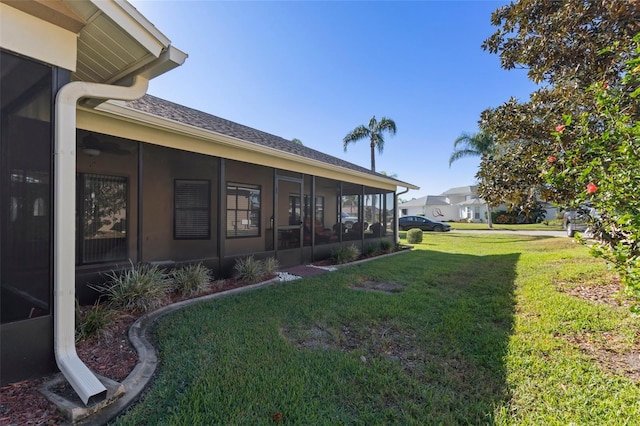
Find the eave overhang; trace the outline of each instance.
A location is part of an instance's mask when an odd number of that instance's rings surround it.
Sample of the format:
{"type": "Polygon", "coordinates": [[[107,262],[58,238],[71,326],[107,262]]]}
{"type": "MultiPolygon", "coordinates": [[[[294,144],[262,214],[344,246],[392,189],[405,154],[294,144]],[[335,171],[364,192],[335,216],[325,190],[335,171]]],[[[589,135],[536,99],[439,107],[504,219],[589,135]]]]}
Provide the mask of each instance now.
{"type": "Polygon", "coordinates": [[[128,2],[123,0],[0,0],[3,3],[41,20],[77,35],[76,42],[76,62],[65,66],[72,72],[72,80],[110,84],[127,85],[133,76],[138,75],[151,79],[182,64],[188,55],[172,46],[170,40],[128,2]]]}

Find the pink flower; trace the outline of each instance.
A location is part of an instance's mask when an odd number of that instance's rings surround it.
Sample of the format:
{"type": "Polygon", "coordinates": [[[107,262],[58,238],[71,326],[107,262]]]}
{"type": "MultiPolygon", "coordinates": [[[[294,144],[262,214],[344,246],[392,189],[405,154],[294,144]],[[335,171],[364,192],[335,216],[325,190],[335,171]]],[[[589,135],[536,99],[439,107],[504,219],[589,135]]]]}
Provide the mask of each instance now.
{"type": "Polygon", "coordinates": [[[557,158],[554,156],[549,156],[548,159],[549,162],[552,163],[556,162],[557,158]]]}
{"type": "Polygon", "coordinates": [[[606,90],[606,89],[610,88],[609,87],[608,83],[604,82],[602,84],[602,88],[606,90]]]}
{"type": "Polygon", "coordinates": [[[598,189],[598,187],[592,182],[591,182],[587,185],[586,192],[590,194],[595,193],[598,189]]]}
{"type": "Polygon", "coordinates": [[[565,125],[564,125],[560,124],[562,125],[557,125],[555,129],[557,133],[558,132],[563,132],[564,128],[565,130],[565,125]]]}

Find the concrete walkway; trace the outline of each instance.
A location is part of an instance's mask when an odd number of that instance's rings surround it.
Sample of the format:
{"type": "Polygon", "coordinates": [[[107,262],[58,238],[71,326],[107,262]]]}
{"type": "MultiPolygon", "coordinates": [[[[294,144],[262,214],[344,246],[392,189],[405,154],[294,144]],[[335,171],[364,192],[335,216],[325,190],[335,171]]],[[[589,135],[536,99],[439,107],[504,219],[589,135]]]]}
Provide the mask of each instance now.
{"type": "Polygon", "coordinates": [[[534,230],[505,230],[497,229],[475,230],[457,230],[455,229],[449,232],[454,233],[477,234],[502,234],[519,235],[534,236],[557,237],[567,237],[566,231],[556,231],[534,230]]]}

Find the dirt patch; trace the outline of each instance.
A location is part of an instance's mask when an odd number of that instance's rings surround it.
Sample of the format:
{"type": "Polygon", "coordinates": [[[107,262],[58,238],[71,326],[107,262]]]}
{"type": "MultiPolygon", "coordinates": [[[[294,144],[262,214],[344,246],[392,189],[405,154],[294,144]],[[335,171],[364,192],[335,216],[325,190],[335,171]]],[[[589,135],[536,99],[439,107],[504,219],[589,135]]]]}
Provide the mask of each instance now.
{"type": "MultiPolygon", "coordinates": [[[[640,382],[640,330],[636,335],[635,339],[631,344],[623,342],[621,336],[614,331],[599,333],[586,333],[560,336],[569,342],[578,346],[583,353],[593,358],[601,367],[605,371],[627,377],[636,382],[640,382]]],[[[558,286],[561,291],[578,298],[596,303],[604,304],[623,309],[629,309],[632,305],[632,301],[622,295],[622,286],[618,277],[609,282],[586,286],[581,285],[573,287],[561,282],[558,286]]]]}
{"type": "Polygon", "coordinates": [[[398,362],[407,370],[413,373],[417,373],[420,366],[425,364],[425,354],[420,352],[414,343],[416,337],[414,333],[401,330],[394,326],[381,325],[358,327],[351,325],[344,325],[338,330],[330,330],[316,324],[308,328],[295,330],[281,329],[281,335],[290,341],[300,350],[323,350],[332,349],[344,351],[361,351],[365,353],[361,358],[362,362],[368,362],[369,358],[376,357],[384,357],[398,362]]]}
{"type": "Polygon", "coordinates": [[[586,286],[580,285],[572,287],[567,284],[560,283],[559,286],[560,290],[570,295],[586,300],[598,303],[601,303],[616,307],[622,307],[627,309],[632,306],[632,301],[627,298],[626,299],[622,293],[623,289],[619,278],[617,277],[609,282],[586,286]]]}
{"type": "Polygon", "coordinates": [[[315,325],[307,329],[295,330],[280,328],[280,334],[286,339],[292,342],[300,350],[325,350],[337,347],[336,346],[332,334],[326,329],[318,325],[315,325]]]}
{"type": "Polygon", "coordinates": [[[568,335],[563,337],[568,341],[578,346],[586,354],[595,359],[603,370],[615,374],[627,377],[636,382],[640,382],[640,338],[640,331],[633,346],[634,347],[625,349],[620,347],[619,337],[613,332],[607,332],[603,333],[599,333],[600,338],[596,338],[595,334],[587,333],[576,335],[568,335]]]}
{"type": "Polygon", "coordinates": [[[391,294],[395,293],[399,293],[403,291],[406,286],[406,284],[395,282],[380,282],[369,280],[360,283],[354,284],[350,287],[357,290],[372,291],[391,294]]]}

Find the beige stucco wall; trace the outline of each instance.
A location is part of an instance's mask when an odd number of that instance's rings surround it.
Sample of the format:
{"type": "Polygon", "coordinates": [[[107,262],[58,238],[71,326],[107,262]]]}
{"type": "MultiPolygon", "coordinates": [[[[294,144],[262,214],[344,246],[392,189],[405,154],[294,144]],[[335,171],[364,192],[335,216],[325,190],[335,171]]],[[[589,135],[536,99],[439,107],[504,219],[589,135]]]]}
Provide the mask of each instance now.
{"type": "Polygon", "coordinates": [[[13,7],[0,2],[0,47],[7,50],[56,66],[75,72],[76,66],[77,35],[74,33],[23,12],[13,7]]]}

